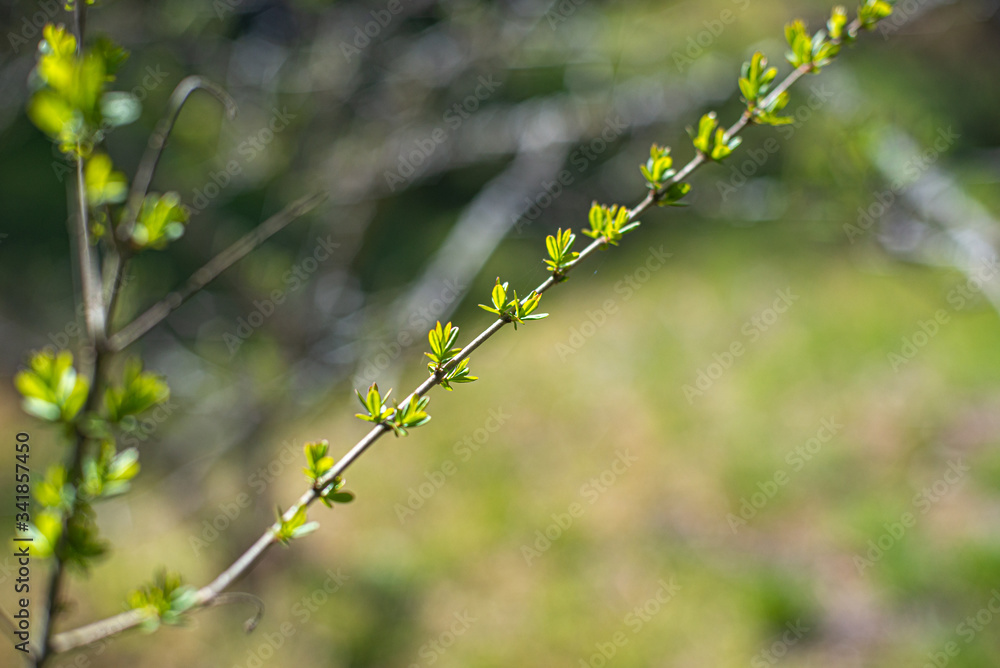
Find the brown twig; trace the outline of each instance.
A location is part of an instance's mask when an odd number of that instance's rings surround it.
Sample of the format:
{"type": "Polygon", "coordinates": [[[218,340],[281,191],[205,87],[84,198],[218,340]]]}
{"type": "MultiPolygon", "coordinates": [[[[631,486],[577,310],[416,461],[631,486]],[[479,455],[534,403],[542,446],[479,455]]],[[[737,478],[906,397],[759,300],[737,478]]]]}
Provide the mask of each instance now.
{"type": "Polygon", "coordinates": [[[312,210],[327,198],[325,193],[317,193],[296,201],[263,222],[210,260],[190,277],[181,288],[169,294],[119,330],[108,339],[107,348],[113,352],[118,352],[132,344],[222,273],[276,233],[298,218],[312,210]]]}

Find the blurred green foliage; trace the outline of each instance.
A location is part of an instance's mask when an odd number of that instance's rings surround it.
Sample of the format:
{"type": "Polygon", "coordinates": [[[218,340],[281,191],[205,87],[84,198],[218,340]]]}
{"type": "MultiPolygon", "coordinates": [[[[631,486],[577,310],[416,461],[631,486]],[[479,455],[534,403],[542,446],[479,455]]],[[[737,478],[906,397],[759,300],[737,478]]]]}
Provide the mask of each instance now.
{"type": "MultiPolygon", "coordinates": [[[[650,211],[638,230],[545,298],[550,319],[493,341],[475,355],[481,381],[435,398],[434,422],[402,441],[384,440],[350,473],[363,501],[322,517],[323,530],[267,559],[238,587],[263,597],[269,610],[254,635],[238,633],[247,611],[228,606],[201,613],[192,628],[128,636],[83,654],[101,665],[558,666],[601,665],[994,666],[1000,658],[993,611],[1000,559],[993,523],[999,477],[997,314],[979,291],[959,310],[947,298],[968,279],[954,271],[900,262],[880,247],[876,229],[853,243],[842,231],[889,186],[867,152],[884,126],[902,127],[926,147],[949,125],[960,136],[937,163],[997,216],[997,15],[987,2],[901,5],[903,20],[873,34],[791,95],[782,112],[795,122],[778,128],[752,128],[727,162],[700,171],[686,209],[650,211]],[[767,312],[784,289],[798,297],[781,315],[767,312]],[[673,257],[654,273],[645,262],[662,245],[673,257]],[[924,326],[942,308],[950,318],[931,337],[924,326]],[[684,394],[703,375],[710,385],[699,397],[684,394]],[[895,370],[886,356],[916,350],[895,370]],[[661,581],[680,587],[665,603],[661,581]],[[841,426],[823,441],[824,419],[841,426]],[[526,564],[525,545],[541,554],[526,564]],[[622,468],[624,450],[638,462],[622,468]]],[[[796,15],[818,28],[828,17],[826,3],[401,3],[402,14],[381,3],[168,2],[99,5],[87,30],[108,34],[130,50],[115,85],[142,98],[141,117],[108,137],[113,170],[93,161],[93,197],[117,203],[115,170],[130,174],[174,84],[190,73],[220,82],[240,101],[241,116],[230,125],[212,101],[194,97],[183,112],[155,183],[192,209],[186,233],[168,252],[138,257],[122,307],[132,316],[269,213],[315,186],[335,192],[332,209],[282,233],[174,318],[144,351],[175,389],[170,420],[143,428],[143,493],[105,502],[97,519],[120,550],[73,586],[69,625],[113,613],[157,563],[206,582],[273,520],[271,509],[301,493],[302,442],[328,438],[334,456],[360,437],[346,397],[356,338],[394,341],[367,328],[363,307],[386,303],[419,273],[472,199],[539,137],[564,137],[572,181],[557,198],[534,182],[522,207],[551,198],[541,215],[498,248],[467,289],[484,296],[500,274],[519,286],[545,279],[538,252],[545,235],[586,226],[590,201],[634,202],[644,194],[636,170],[653,142],[683,147],[683,129],[714,107],[725,126],[750,98],[738,65],[758,50],[779,62],[782,25],[796,15]],[[232,356],[220,339],[277,289],[284,301],[232,356]],[[284,279],[332,231],[346,253],[293,281],[284,279]],[[390,191],[384,178],[430,137],[434,148],[404,187],[390,191]],[[623,115],[630,130],[589,153],[608,116],[623,115]],[[480,75],[503,83],[471,111],[480,75]],[[294,465],[277,443],[294,439],[294,465]]],[[[0,145],[1,258],[6,375],[13,378],[27,351],[72,335],[74,276],[66,236],[66,164],[24,112],[39,33],[3,61],[0,145]]],[[[9,382],[3,423],[32,433],[38,471],[57,459],[59,434],[26,422],[9,382]]],[[[400,352],[406,388],[421,379],[421,342],[400,352]]],[[[472,334],[486,321],[471,299],[448,318],[472,334]]],[[[19,35],[38,5],[21,1],[1,10],[19,35]]],[[[65,381],[41,374],[41,392],[66,411],[65,381]]],[[[132,603],[170,611],[165,581],[132,603]]],[[[662,155],[651,156],[644,179],[662,178],[662,155]]],[[[49,501],[61,503],[53,472],[49,501]]]]}

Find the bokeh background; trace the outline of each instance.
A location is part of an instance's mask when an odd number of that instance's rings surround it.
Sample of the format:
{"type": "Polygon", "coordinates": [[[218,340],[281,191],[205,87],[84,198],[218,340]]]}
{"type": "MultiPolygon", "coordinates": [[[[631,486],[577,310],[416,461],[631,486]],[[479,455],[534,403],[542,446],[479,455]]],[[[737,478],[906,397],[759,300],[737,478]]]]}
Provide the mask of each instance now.
{"type": "MultiPolygon", "coordinates": [[[[235,588],[262,598],[267,612],[253,635],[240,630],[253,608],[236,604],[200,612],[186,628],[131,634],[53,662],[58,666],[831,666],[996,666],[1000,659],[1000,282],[996,281],[1000,177],[1000,2],[916,0],[792,95],[793,127],[751,129],[733,159],[697,172],[689,208],[653,210],[619,248],[596,256],[542,302],[550,319],[498,335],[472,357],[479,382],[432,395],[432,422],[403,441],[385,437],[346,476],[355,504],[310,512],[323,529],[268,557],[235,588]]],[[[693,153],[684,129],[711,108],[729,123],[740,113],[735,77],[755,48],[781,61],[783,23],[799,15],[818,27],[830,8],[817,1],[509,2],[99,1],[87,31],[108,34],[133,52],[117,84],[144,100],[141,119],[109,136],[108,151],[130,173],[175,84],[191,73],[223,84],[241,108],[231,123],[210,96],[195,94],[180,116],[153,188],[178,191],[196,214],[181,241],[132,264],[118,324],[124,323],[261,220],[294,199],[323,189],[330,200],[265,244],[133,347],[172,384],[171,414],[148,424],[139,444],[144,468],[132,493],[100,506],[100,524],[115,550],[86,577],[73,579],[63,629],[120,611],[128,592],[165,564],[199,585],[226,567],[303,488],[301,443],[325,437],[342,453],[366,430],[354,417],[353,389],[375,380],[401,395],[423,377],[424,335],[432,318],[453,318],[466,340],[490,321],[478,307],[498,274],[524,292],[543,280],[544,236],[560,226],[582,227],[591,200],[631,203],[644,195],[638,168],[653,141],[672,146],[679,162],[693,153]],[[328,260],[312,262],[323,245],[336,247],[328,260]]],[[[10,379],[33,348],[77,345],[74,268],[68,244],[65,164],[23,113],[37,36],[31,21],[63,20],[59,2],[4,2],[0,74],[0,367],[0,414],[6,439],[30,431],[35,471],[63,456],[62,436],[21,413],[10,379]]],[[[0,460],[2,499],[12,500],[13,447],[0,460]]],[[[12,559],[0,560],[1,601],[13,601],[12,559]]],[[[0,663],[14,666],[18,657],[5,641],[0,663]]],[[[12,530],[12,502],[0,512],[12,530]]]]}

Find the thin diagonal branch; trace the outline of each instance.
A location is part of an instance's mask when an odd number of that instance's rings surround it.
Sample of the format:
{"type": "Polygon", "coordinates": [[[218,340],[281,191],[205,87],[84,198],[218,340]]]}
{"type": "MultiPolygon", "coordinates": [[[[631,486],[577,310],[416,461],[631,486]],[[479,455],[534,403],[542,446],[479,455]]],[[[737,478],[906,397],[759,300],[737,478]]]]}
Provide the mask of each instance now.
{"type": "Polygon", "coordinates": [[[295,201],[280,212],[269,218],[210,260],[187,280],[182,287],[163,298],[108,339],[108,350],[118,352],[132,344],[222,273],[290,223],[313,209],[326,199],[326,193],[317,193],[295,201]]]}
{"type": "MultiPolygon", "coordinates": [[[[140,625],[149,619],[149,613],[141,609],[133,609],[111,618],[59,634],[52,642],[52,651],[58,653],[89,645],[140,625]]],[[[200,607],[211,607],[243,602],[248,602],[255,607],[254,615],[244,622],[244,629],[248,634],[255,629],[264,613],[264,605],[260,598],[251,594],[240,592],[231,592],[218,595],[200,607]]]]}
{"type": "Polygon", "coordinates": [[[236,116],[237,106],[232,97],[220,86],[199,76],[188,76],[180,82],[174,90],[168,103],[168,110],[151,135],[136,172],[117,233],[120,240],[129,240],[144,198],[148,193],[157,166],[170,135],[182,109],[190,95],[197,90],[202,89],[216,97],[226,108],[227,116],[231,121],[236,116]]]}
{"type": "Polygon", "coordinates": [[[119,294],[122,274],[130,256],[127,243],[131,235],[145,197],[148,193],[158,163],[182,108],[192,93],[199,89],[207,90],[225,106],[229,120],[235,117],[237,110],[236,103],[223,88],[201,77],[189,76],[182,80],[174,90],[168,103],[168,110],[149,137],[146,149],[141,159],[116,231],[112,236],[112,249],[110,253],[107,284],[108,296],[107,319],[109,323],[119,294]]]}
{"type": "MultiPolygon", "coordinates": [[[[252,567],[277,540],[276,532],[302,508],[309,506],[369,448],[381,437],[392,430],[384,421],[376,425],[321,477],[273,524],[244,552],[211,582],[198,590],[195,602],[190,611],[208,606],[252,567]]],[[[136,611],[129,611],[57,636],[53,640],[53,646],[64,652],[94,642],[126,628],[137,625],[141,620],[136,621],[136,611]]],[[[472,340],[451,360],[429,376],[398,405],[405,405],[412,399],[421,397],[441,382],[446,373],[471,356],[471,354],[510,322],[502,318],[496,320],[472,340]]],[[[664,198],[671,186],[684,180],[709,160],[700,150],[688,163],[673,176],[663,182],[659,189],[650,191],[645,198],[628,212],[628,222],[633,221],[664,198]]],[[[544,293],[556,285],[571,271],[598,250],[607,246],[609,240],[599,236],[581,251],[576,259],[563,266],[558,275],[552,274],[533,291],[538,294],[544,293]]],[[[772,101],[806,73],[810,69],[804,66],[792,71],[764,100],[762,106],[772,101]]],[[[751,112],[747,111],[726,132],[731,138],[739,134],[752,122],[751,112]]],[[[846,29],[848,33],[856,31],[861,24],[856,20],[846,29]]]]}

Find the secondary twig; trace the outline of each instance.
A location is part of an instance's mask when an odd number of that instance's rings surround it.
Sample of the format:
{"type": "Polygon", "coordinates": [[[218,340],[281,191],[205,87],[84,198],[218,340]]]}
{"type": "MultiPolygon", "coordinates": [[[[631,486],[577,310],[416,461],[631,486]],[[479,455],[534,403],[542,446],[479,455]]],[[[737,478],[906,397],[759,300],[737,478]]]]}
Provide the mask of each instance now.
{"type": "Polygon", "coordinates": [[[109,338],[107,346],[110,351],[118,352],[132,344],[222,273],[269,238],[295,220],[318,206],[326,197],[326,193],[317,193],[295,201],[280,212],[269,218],[210,260],[187,280],[182,287],[166,296],[109,338]]]}
{"type": "Polygon", "coordinates": [[[119,240],[127,241],[130,237],[144,198],[148,193],[156,168],[173,128],[182,109],[190,95],[197,90],[202,89],[213,95],[225,106],[228,119],[233,119],[237,112],[237,105],[231,96],[221,87],[210,81],[198,76],[188,76],[177,85],[170,98],[167,112],[157,125],[149,140],[136,172],[117,231],[119,240]]]}

